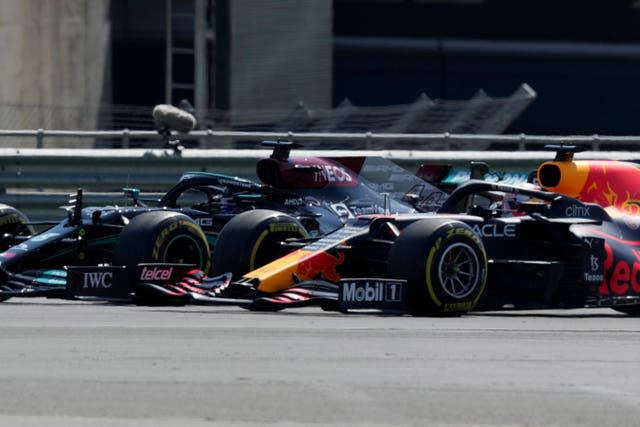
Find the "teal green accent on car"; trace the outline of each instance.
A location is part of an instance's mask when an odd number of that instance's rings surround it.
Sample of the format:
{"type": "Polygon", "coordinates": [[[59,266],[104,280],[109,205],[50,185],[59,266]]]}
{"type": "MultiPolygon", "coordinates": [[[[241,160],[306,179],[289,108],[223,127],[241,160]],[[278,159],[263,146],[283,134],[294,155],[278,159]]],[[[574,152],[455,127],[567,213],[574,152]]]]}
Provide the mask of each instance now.
{"type": "Polygon", "coordinates": [[[51,269],[42,272],[40,276],[36,277],[33,281],[39,285],[43,286],[58,287],[62,286],[66,286],[66,278],[67,274],[66,270],[51,269]]]}
{"type": "Polygon", "coordinates": [[[43,272],[43,275],[47,275],[57,277],[61,277],[66,278],[67,276],[67,271],[62,269],[50,269],[52,270],[47,270],[43,272]]]}
{"type": "Polygon", "coordinates": [[[224,174],[208,172],[192,171],[194,172],[187,172],[183,173],[180,180],[186,179],[185,178],[194,176],[211,177],[240,181],[240,182],[252,184],[257,185],[261,185],[249,179],[224,174]]]}

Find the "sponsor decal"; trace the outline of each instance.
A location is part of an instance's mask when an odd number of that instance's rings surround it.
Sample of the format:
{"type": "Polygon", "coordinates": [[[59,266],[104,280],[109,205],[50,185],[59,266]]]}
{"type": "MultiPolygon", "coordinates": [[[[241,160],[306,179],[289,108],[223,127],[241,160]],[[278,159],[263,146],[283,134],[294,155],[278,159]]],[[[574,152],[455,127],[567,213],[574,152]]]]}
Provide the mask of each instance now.
{"type": "Polygon", "coordinates": [[[141,270],[139,278],[140,281],[150,282],[165,281],[170,280],[172,276],[173,271],[173,267],[148,266],[144,266],[141,270]]]}
{"type": "Polygon", "coordinates": [[[325,280],[334,282],[338,282],[342,276],[337,272],[336,267],[344,262],[346,256],[341,252],[334,256],[326,252],[322,251],[313,253],[309,256],[299,261],[294,274],[301,280],[311,280],[319,277],[325,280]]]}
{"type": "Polygon", "coordinates": [[[406,281],[402,280],[379,279],[373,278],[351,279],[352,278],[341,281],[339,289],[339,298],[341,309],[345,310],[352,309],[363,309],[398,310],[402,311],[406,310],[405,297],[405,289],[406,281]]]}
{"type": "Polygon", "coordinates": [[[611,294],[618,296],[625,295],[632,291],[633,293],[640,294],[640,250],[636,249],[630,249],[633,255],[636,259],[631,262],[625,259],[615,259],[612,247],[607,241],[604,246],[605,250],[604,271],[604,276],[599,289],[600,295],[607,296],[611,294]]]}
{"type": "Polygon", "coordinates": [[[511,238],[516,237],[516,224],[487,223],[488,224],[476,224],[472,226],[473,231],[478,235],[483,237],[500,238],[511,238]]]}
{"type": "Polygon", "coordinates": [[[323,182],[342,183],[349,183],[353,181],[353,178],[350,173],[346,171],[346,169],[340,166],[334,165],[310,165],[318,170],[314,174],[314,181],[317,183],[323,182]]]}
{"type": "Polygon", "coordinates": [[[113,277],[113,272],[109,271],[104,272],[87,272],[83,273],[83,289],[94,288],[104,288],[106,289],[112,287],[113,277]]]}
{"type": "Polygon", "coordinates": [[[587,266],[586,270],[583,274],[583,280],[587,283],[602,283],[605,279],[601,257],[591,254],[587,260],[587,266]]]}
{"type": "Polygon", "coordinates": [[[590,207],[588,206],[576,205],[570,205],[572,206],[568,206],[565,210],[565,215],[568,217],[590,217],[590,207]]]}
{"type": "Polygon", "coordinates": [[[374,282],[347,282],[342,282],[343,290],[343,301],[350,302],[381,302],[388,301],[397,302],[401,300],[401,285],[396,282],[382,282],[378,281],[374,282]]]}
{"type": "Polygon", "coordinates": [[[222,185],[235,186],[249,189],[250,188],[251,188],[253,184],[251,183],[245,182],[238,180],[229,179],[223,178],[221,178],[217,181],[222,185]]]}
{"type": "Polygon", "coordinates": [[[67,267],[66,282],[66,288],[69,293],[76,296],[84,296],[99,297],[119,299],[131,299],[131,289],[129,276],[126,272],[125,267],[103,266],[70,266],[67,267]]]}
{"type": "Polygon", "coordinates": [[[289,199],[285,199],[283,203],[285,207],[295,207],[304,206],[305,204],[304,200],[300,198],[291,198],[289,199]]]}
{"type": "Polygon", "coordinates": [[[352,218],[353,216],[345,204],[341,203],[334,203],[330,205],[334,211],[339,217],[344,218],[352,218]]]}
{"type": "Polygon", "coordinates": [[[373,205],[369,206],[351,206],[351,210],[356,216],[365,215],[369,215],[383,213],[383,209],[381,208],[377,205],[373,205]]]}

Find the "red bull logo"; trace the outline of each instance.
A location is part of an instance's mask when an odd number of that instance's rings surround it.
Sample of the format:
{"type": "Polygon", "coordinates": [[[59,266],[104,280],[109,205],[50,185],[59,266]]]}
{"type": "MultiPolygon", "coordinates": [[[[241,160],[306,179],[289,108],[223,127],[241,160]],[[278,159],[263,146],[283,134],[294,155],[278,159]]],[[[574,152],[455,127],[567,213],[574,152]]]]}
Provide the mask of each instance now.
{"type": "Polygon", "coordinates": [[[637,184],[640,180],[640,170],[635,166],[630,164],[615,162],[595,162],[589,166],[589,172],[586,180],[577,198],[585,202],[589,202],[596,203],[603,207],[613,206],[627,215],[640,215],[640,195],[636,192],[637,184]]]}
{"type": "Polygon", "coordinates": [[[342,276],[337,272],[336,267],[344,262],[346,256],[342,253],[338,253],[336,257],[326,252],[314,252],[310,256],[299,261],[294,274],[301,280],[311,280],[318,277],[329,281],[338,282],[342,276]]]}
{"type": "MultiPolygon", "coordinates": [[[[636,295],[640,294],[640,250],[632,248],[630,250],[635,259],[616,259],[612,246],[608,241],[605,245],[606,257],[604,263],[605,277],[601,284],[599,291],[600,295],[607,296],[611,294],[618,296],[626,295],[631,293],[636,295]]],[[[639,242],[628,242],[637,244],[639,242]]]]}

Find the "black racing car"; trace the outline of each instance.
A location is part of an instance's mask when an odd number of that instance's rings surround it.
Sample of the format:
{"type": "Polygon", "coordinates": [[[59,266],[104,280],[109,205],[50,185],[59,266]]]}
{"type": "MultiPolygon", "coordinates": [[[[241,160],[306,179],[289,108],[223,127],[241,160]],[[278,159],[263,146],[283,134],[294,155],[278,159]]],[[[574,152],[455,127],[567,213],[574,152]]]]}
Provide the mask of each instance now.
{"type": "Polygon", "coordinates": [[[258,161],[256,171],[261,182],[219,174],[202,172],[185,173],[176,185],[159,200],[145,200],[136,189],[127,189],[126,194],[133,200],[132,207],[106,206],[83,208],[81,190],[68,208],[68,217],[36,235],[22,213],[8,206],[0,206],[0,228],[4,252],[0,252],[0,290],[5,296],[46,294],[51,290],[65,285],[65,266],[134,265],[146,262],[179,263],[192,265],[208,273],[211,267],[213,250],[216,246],[220,229],[241,212],[255,211],[246,227],[260,228],[260,253],[270,253],[269,258],[257,256],[248,258],[247,271],[275,257],[278,250],[278,242],[291,238],[302,239],[321,236],[341,227],[346,221],[359,215],[385,213],[409,213],[418,210],[435,209],[447,197],[444,192],[385,159],[358,157],[344,158],[290,157],[289,152],[296,144],[276,141],[262,144],[273,148],[272,156],[258,161]],[[377,184],[364,178],[367,173],[375,179],[393,176],[390,185],[377,184]]]}

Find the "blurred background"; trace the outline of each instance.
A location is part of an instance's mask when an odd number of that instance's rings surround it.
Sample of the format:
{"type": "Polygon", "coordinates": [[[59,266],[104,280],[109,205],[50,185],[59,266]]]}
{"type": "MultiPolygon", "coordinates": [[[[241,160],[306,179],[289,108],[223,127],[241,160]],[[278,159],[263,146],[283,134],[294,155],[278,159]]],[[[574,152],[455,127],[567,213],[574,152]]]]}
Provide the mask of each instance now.
{"type": "Polygon", "coordinates": [[[156,104],[188,100],[194,107],[200,128],[267,131],[356,131],[638,135],[640,87],[640,0],[575,1],[519,0],[0,0],[0,129],[152,129],[151,108],[156,104]]]}

